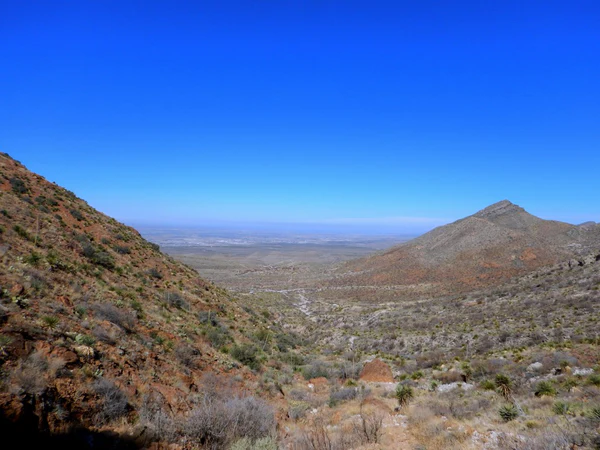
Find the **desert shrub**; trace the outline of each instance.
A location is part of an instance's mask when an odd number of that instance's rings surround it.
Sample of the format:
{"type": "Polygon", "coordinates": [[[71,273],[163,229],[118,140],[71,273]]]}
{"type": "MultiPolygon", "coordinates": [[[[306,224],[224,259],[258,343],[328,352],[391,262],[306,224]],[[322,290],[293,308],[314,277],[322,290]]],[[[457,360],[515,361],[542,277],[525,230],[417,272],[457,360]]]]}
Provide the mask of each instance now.
{"type": "Polygon", "coordinates": [[[39,395],[46,389],[47,383],[46,376],[49,372],[50,366],[48,359],[40,353],[34,352],[24,360],[21,360],[11,374],[13,384],[19,392],[21,392],[32,395],[39,395]]]}
{"type": "Polygon", "coordinates": [[[115,269],[115,264],[114,259],[108,252],[95,248],[92,244],[88,242],[84,242],[82,246],[82,252],[85,257],[93,263],[100,266],[110,269],[115,269]]]}
{"type": "Polygon", "coordinates": [[[42,260],[42,256],[38,253],[34,251],[31,252],[31,253],[24,258],[24,262],[33,266],[38,266],[40,261],[42,260]]]}
{"type": "Polygon", "coordinates": [[[449,370],[451,371],[444,372],[437,374],[434,375],[434,378],[444,384],[463,381],[463,377],[461,373],[453,370],[449,370]]]}
{"type": "Polygon", "coordinates": [[[51,270],[56,271],[56,270],[65,271],[69,270],[69,266],[61,260],[58,254],[55,251],[51,250],[46,254],[46,261],[50,266],[51,270]]]}
{"type": "Polygon", "coordinates": [[[29,279],[31,287],[35,292],[40,293],[48,286],[48,282],[46,278],[41,271],[36,270],[34,269],[28,268],[24,270],[24,274],[26,274],[29,279]]]}
{"type": "Polygon", "coordinates": [[[226,344],[231,341],[231,337],[227,329],[222,326],[218,326],[210,329],[206,333],[206,337],[213,347],[218,349],[222,347],[226,344]]]}
{"type": "Polygon", "coordinates": [[[485,380],[480,383],[480,387],[484,390],[494,390],[496,389],[496,385],[493,381],[489,380],[485,380]]]}
{"type": "Polygon", "coordinates": [[[100,341],[110,345],[115,345],[117,341],[116,337],[114,334],[100,326],[96,326],[92,331],[93,336],[100,341]]]}
{"type": "Polygon", "coordinates": [[[278,450],[278,446],[276,441],[271,437],[267,437],[259,439],[253,441],[245,437],[233,443],[229,450],[278,450]]]}
{"type": "Polygon", "coordinates": [[[74,208],[73,208],[69,210],[70,214],[78,221],[82,221],[84,218],[84,217],[80,211],[74,208]]]}
{"type": "Polygon", "coordinates": [[[35,200],[38,204],[47,206],[54,207],[58,206],[58,202],[54,199],[45,197],[46,196],[41,195],[37,197],[36,196],[35,200]]]}
{"type": "Polygon", "coordinates": [[[299,401],[293,400],[289,402],[288,413],[288,417],[293,420],[298,420],[304,417],[306,413],[310,408],[310,404],[304,401],[299,401]]]}
{"type": "Polygon", "coordinates": [[[175,350],[175,354],[180,362],[187,367],[192,369],[197,367],[197,360],[200,355],[200,351],[193,347],[188,345],[178,345],[175,350]]]}
{"type": "Polygon", "coordinates": [[[558,401],[554,403],[552,407],[552,411],[557,415],[566,415],[570,413],[571,407],[568,403],[562,401],[558,401]]]}
{"type": "Polygon", "coordinates": [[[209,310],[210,311],[202,311],[198,312],[197,316],[199,321],[201,324],[205,324],[213,326],[218,326],[219,322],[217,318],[217,313],[209,310]]]}
{"type": "Polygon", "coordinates": [[[372,411],[374,412],[364,412],[361,410],[357,419],[353,424],[353,433],[357,441],[363,444],[375,444],[379,442],[383,432],[383,421],[384,415],[380,412],[372,411]]]}
{"type": "Polygon", "coordinates": [[[344,388],[330,393],[329,404],[332,407],[342,402],[352,400],[356,398],[358,390],[355,388],[344,388]]]}
{"type": "Polygon", "coordinates": [[[93,392],[100,398],[100,404],[97,412],[95,418],[96,423],[100,424],[104,424],[123,416],[128,412],[128,401],[126,395],[110,380],[106,378],[101,378],[93,383],[92,388],[93,392]]]}
{"type": "Polygon", "coordinates": [[[135,321],[133,314],[118,308],[112,304],[108,303],[95,303],[92,307],[97,318],[102,320],[106,320],[115,324],[127,331],[131,331],[135,325],[135,321]]]}
{"type": "Polygon", "coordinates": [[[534,392],[535,396],[539,397],[546,396],[554,396],[557,394],[556,390],[553,386],[549,381],[542,381],[537,384],[537,385],[534,392]]]}
{"type": "Polygon", "coordinates": [[[506,422],[511,421],[517,418],[519,414],[518,408],[513,404],[508,404],[503,406],[498,410],[498,414],[499,414],[502,420],[506,422]]]}
{"type": "Polygon", "coordinates": [[[294,333],[289,332],[283,333],[285,332],[280,332],[275,334],[275,340],[277,348],[280,352],[286,352],[290,349],[294,349],[301,345],[302,341],[301,337],[294,333]]]}
{"type": "Polygon", "coordinates": [[[439,394],[435,396],[427,398],[426,403],[427,408],[433,412],[438,417],[444,416],[447,417],[452,417],[459,420],[469,419],[489,409],[491,401],[484,396],[465,396],[463,390],[456,389],[451,391],[439,394]]]}
{"type": "Polygon", "coordinates": [[[593,374],[588,377],[588,383],[595,386],[599,386],[600,388],[600,374],[593,374]]]}
{"type": "Polygon", "coordinates": [[[258,358],[259,350],[257,347],[251,344],[242,344],[240,345],[234,345],[230,352],[231,356],[243,364],[254,370],[258,370],[260,367],[260,362],[258,358]]]}
{"type": "Polygon", "coordinates": [[[17,224],[16,223],[13,227],[13,229],[18,235],[24,239],[31,241],[33,240],[31,236],[29,234],[24,228],[17,224]]]}
{"type": "Polygon", "coordinates": [[[104,251],[96,251],[94,255],[91,259],[92,262],[97,265],[102,266],[109,269],[115,269],[115,263],[113,258],[108,252],[104,251]]]}
{"type": "Polygon", "coordinates": [[[330,370],[329,365],[322,361],[317,360],[302,368],[302,372],[303,376],[306,380],[310,380],[310,379],[322,377],[329,378],[330,374],[330,370]]]}
{"type": "Polygon", "coordinates": [[[164,293],[164,297],[165,301],[169,306],[177,308],[182,309],[187,305],[187,303],[181,294],[175,291],[168,291],[164,293]]]}
{"type": "Polygon", "coordinates": [[[151,393],[143,396],[142,403],[139,410],[139,414],[140,420],[146,429],[149,436],[148,437],[150,441],[161,441],[172,442],[176,440],[177,434],[177,421],[168,413],[168,409],[165,405],[162,397],[155,393],[151,393]]]}
{"type": "Polygon", "coordinates": [[[414,380],[418,380],[422,378],[423,378],[424,375],[422,371],[421,370],[417,370],[411,374],[410,378],[414,380]]]}
{"type": "Polygon", "coordinates": [[[286,363],[292,366],[301,366],[305,363],[305,359],[303,355],[293,352],[284,352],[286,353],[281,353],[280,356],[281,361],[286,363]]]}
{"type": "Polygon", "coordinates": [[[217,397],[206,395],[202,398],[200,406],[193,409],[183,427],[183,433],[190,439],[206,448],[215,449],[225,448],[234,442],[244,437],[250,440],[257,440],[269,436],[275,429],[275,418],[273,408],[265,402],[254,397],[233,398],[225,401],[217,397]]]}
{"type": "Polygon", "coordinates": [[[402,407],[406,406],[414,397],[414,393],[412,387],[406,384],[398,384],[395,391],[395,396],[398,401],[399,406],[402,407]]]}
{"type": "Polygon", "coordinates": [[[162,279],[163,277],[162,273],[156,268],[152,268],[148,270],[147,273],[151,278],[158,279],[162,279]]]}
{"type": "Polygon", "coordinates": [[[416,357],[417,367],[420,369],[425,369],[441,365],[444,359],[444,353],[440,351],[431,351],[433,352],[424,353],[416,357]]]}
{"type": "Polygon", "coordinates": [[[131,251],[130,247],[121,245],[114,245],[114,247],[113,248],[116,253],[123,255],[130,254],[131,252],[131,251]]]}
{"type": "Polygon", "coordinates": [[[24,181],[19,178],[15,177],[10,177],[9,181],[11,185],[12,191],[20,195],[25,194],[29,192],[29,190],[25,184],[24,181]]]}
{"type": "Polygon", "coordinates": [[[95,338],[91,336],[83,334],[77,334],[75,338],[76,343],[87,346],[93,346],[95,343],[95,338]]]}
{"type": "Polygon", "coordinates": [[[339,367],[337,371],[337,377],[343,380],[352,379],[357,379],[359,376],[362,369],[362,364],[357,364],[359,363],[354,364],[350,362],[343,362],[339,367]]]}
{"type": "Polygon", "coordinates": [[[351,445],[343,446],[333,437],[322,419],[317,416],[310,424],[309,428],[305,430],[301,437],[300,449],[305,450],[332,450],[340,448],[351,448],[351,445]]]}

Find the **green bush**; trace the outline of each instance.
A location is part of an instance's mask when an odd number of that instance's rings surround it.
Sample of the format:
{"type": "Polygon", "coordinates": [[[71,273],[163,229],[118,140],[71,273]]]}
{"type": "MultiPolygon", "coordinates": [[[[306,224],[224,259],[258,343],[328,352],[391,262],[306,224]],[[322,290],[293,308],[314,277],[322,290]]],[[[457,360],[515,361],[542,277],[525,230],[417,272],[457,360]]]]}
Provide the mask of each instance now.
{"type": "Polygon", "coordinates": [[[485,390],[494,390],[496,389],[496,385],[493,381],[489,380],[485,380],[480,383],[480,387],[485,390]]]}
{"type": "Polygon", "coordinates": [[[33,266],[37,267],[42,258],[42,256],[36,252],[32,251],[29,255],[24,258],[24,261],[32,266],[33,266]]]}
{"type": "Polygon", "coordinates": [[[82,221],[84,218],[84,217],[79,210],[75,209],[70,209],[69,211],[72,216],[78,221],[82,221]]]}
{"type": "Polygon", "coordinates": [[[13,191],[14,192],[18,194],[24,194],[28,192],[29,190],[25,184],[22,180],[16,177],[13,177],[9,179],[10,184],[13,191]]]}
{"type": "Polygon", "coordinates": [[[29,240],[31,241],[32,239],[28,232],[24,228],[17,224],[13,226],[13,230],[21,237],[27,240],[29,240]]]}
{"type": "Polygon", "coordinates": [[[555,402],[552,408],[553,412],[557,415],[565,415],[569,414],[571,408],[569,404],[565,402],[559,401],[555,402]]]}
{"type": "Polygon", "coordinates": [[[306,366],[302,370],[303,377],[307,380],[320,377],[329,378],[331,374],[329,365],[325,362],[317,360],[306,366]]]}
{"type": "Polygon", "coordinates": [[[258,358],[259,350],[257,347],[251,344],[244,344],[240,345],[234,345],[230,353],[232,357],[253,370],[258,370],[260,367],[260,362],[258,358]]]}
{"type": "Polygon", "coordinates": [[[599,406],[591,409],[591,410],[589,413],[589,417],[595,422],[600,422],[600,406],[599,406]]]}
{"type": "Polygon", "coordinates": [[[206,337],[209,341],[213,347],[218,349],[228,343],[231,339],[231,338],[228,332],[224,327],[219,326],[214,328],[209,329],[206,333],[206,337]]]}
{"type": "Polygon", "coordinates": [[[115,263],[114,259],[108,252],[101,250],[96,249],[94,246],[88,243],[84,243],[82,247],[83,255],[87,258],[93,263],[100,266],[104,267],[108,269],[115,269],[115,263]]]}
{"type": "Polygon", "coordinates": [[[535,391],[535,396],[539,397],[546,396],[555,396],[557,393],[556,389],[555,389],[549,381],[542,381],[537,384],[535,391]]]}
{"type": "Polygon", "coordinates": [[[124,255],[126,254],[130,254],[131,252],[131,251],[130,247],[121,245],[115,245],[113,248],[116,253],[124,255]]]}
{"type": "Polygon", "coordinates": [[[514,404],[509,404],[501,407],[498,412],[503,421],[507,422],[513,420],[517,418],[519,414],[519,412],[517,408],[514,404]]]}
{"type": "Polygon", "coordinates": [[[406,406],[414,397],[414,392],[411,386],[404,384],[398,384],[395,392],[395,396],[398,401],[400,407],[406,406]]]}
{"type": "Polygon", "coordinates": [[[416,380],[417,380],[421,379],[424,375],[422,371],[419,370],[414,372],[411,375],[411,379],[416,380]]]}
{"type": "Polygon", "coordinates": [[[162,279],[163,277],[160,271],[156,268],[152,268],[148,270],[147,273],[150,277],[157,279],[162,279]]]}
{"type": "Polygon", "coordinates": [[[593,385],[595,386],[599,386],[600,388],[600,374],[593,374],[588,377],[588,382],[593,385]]]}

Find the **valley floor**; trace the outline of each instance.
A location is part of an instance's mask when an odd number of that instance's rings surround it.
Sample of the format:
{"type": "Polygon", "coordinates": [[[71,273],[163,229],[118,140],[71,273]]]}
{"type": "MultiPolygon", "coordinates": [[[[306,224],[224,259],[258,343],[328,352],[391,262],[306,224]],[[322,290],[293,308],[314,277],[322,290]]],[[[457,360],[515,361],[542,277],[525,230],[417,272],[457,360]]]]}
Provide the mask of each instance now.
{"type": "Polygon", "coordinates": [[[305,337],[301,360],[294,362],[294,372],[284,375],[273,368],[262,373],[263,386],[278,386],[279,393],[275,400],[283,414],[280,433],[281,444],[290,449],[395,448],[418,449],[509,449],[596,448],[600,423],[600,353],[598,327],[600,320],[600,264],[593,258],[580,266],[558,265],[514,280],[499,287],[463,295],[432,298],[419,295],[420,286],[331,286],[324,282],[332,274],[336,264],[364,250],[323,247],[305,254],[292,247],[228,251],[166,247],[165,251],[236,293],[240,301],[264,312],[284,328],[305,337]],[[390,367],[391,379],[386,383],[374,383],[361,378],[362,365],[378,357],[390,367]],[[395,389],[403,385],[412,392],[411,398],[403,405],[395,389]]]}

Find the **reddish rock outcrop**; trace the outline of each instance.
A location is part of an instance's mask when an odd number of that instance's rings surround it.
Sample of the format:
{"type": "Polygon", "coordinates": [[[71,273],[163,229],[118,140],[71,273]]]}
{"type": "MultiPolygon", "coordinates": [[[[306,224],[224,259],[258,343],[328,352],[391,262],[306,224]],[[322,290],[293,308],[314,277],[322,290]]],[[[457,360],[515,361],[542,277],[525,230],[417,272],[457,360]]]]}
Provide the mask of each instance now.
{"type": "Polygon", "coordinates": [[[375,360],[368,362],[364,365],[363,369],[360,375],[360,380],[368,382],[394,382],[394,380],[391,369],[388,364],[383,361],[379,359],[375,359],[375,360]]]}

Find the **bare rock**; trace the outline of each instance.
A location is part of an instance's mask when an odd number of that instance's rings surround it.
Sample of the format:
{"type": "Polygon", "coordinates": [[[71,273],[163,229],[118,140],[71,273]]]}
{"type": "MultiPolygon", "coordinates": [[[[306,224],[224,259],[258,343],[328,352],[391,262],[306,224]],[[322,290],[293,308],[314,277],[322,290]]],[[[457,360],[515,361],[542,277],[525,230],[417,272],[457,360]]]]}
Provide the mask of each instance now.
{"type": "Polygon", "coordinates": [[[370,382],[378,382],[393,383],[394,380],[391,369],[388,364],[380,359],[374,359],[373,361],[367,362],[364,366],[362,371],[360,375],[360,380],[370,382]]]}

